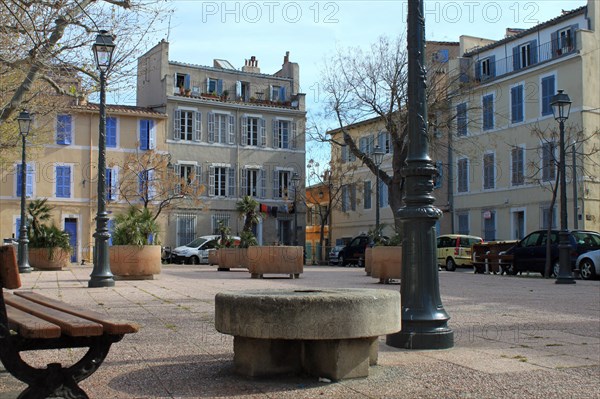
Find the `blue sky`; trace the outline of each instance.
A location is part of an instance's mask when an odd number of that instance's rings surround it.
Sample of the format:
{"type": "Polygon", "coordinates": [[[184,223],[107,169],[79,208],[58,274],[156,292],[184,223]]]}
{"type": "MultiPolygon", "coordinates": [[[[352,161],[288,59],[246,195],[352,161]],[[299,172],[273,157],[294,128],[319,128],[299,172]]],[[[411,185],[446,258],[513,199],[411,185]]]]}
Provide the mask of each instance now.
{"type": "MultiPolygon", "coordinates": [[[[170,60],[211,66],[214,58],[227,59],[235,68],[241,68],[250,56],[257,56],[262,73],[273,73],[280,69],[285,51],[290,51],[290,60],[300,64],[301,91],[307,94],[307,109],[310,117],[321,108],[317,94],[323,62],[339,48],[354,46],[366,47],[382,35],[396,36],[406,31],[407,1],[288,1],[284,0],[266,1],[229,1],[171,0],[171,4],[175,9],[170,22],[170,29],[166,38],[170,43],[170,60]]],[[[429,1],[425,2],[427,39],[439,41],[458,41],[461,34],[496,39],[503,39],[506,27],[527,29],[560,15],[561,10],[571,10],[586,4],[586,0],[501,1],[429,1]]]]}

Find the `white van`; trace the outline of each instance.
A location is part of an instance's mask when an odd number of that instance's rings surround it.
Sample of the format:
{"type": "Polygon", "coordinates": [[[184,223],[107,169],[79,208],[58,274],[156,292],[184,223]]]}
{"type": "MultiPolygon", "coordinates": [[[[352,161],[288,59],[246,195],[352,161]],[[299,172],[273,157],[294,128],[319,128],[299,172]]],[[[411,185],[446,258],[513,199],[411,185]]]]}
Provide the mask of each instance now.
{"type": "MultiPolygon", "coordinates": [[[[220,235],[210,235],[206,236],[202,236],[183,246],[177,247],[171,251],[171,263],[186,263],[193,264],[208,263],[208,250],[213,249],[218,247],[220,239],[220,235]]],[[[240,237],[231,236],[235,246],[239,245],[240,237]]]]}

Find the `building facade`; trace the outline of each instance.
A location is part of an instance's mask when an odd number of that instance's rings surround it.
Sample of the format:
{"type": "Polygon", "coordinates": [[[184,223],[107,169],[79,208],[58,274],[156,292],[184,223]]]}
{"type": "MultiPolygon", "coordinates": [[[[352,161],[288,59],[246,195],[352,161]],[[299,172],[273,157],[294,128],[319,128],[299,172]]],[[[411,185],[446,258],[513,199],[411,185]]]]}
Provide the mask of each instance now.
{"type": "Polygon", "coordinates": [[[330,225],[332,201],[330,195],[330,186],[327,178],[324,178],[325,182],[312,185],[306,188],[305,200],[306,206],[306,238],[305,247],[307,264],[320,264],[328,260],[328,252],[331,247],[330,242],[330,225]],[[321,242],[321,235],[323,236],[321,242]]]}
{"type": "Polygon", "coordinates": [[[529,232],[550,225],[558,227],[559,199],[550,213],[552,189],[557,183],[559,148],[558,124],[554,119],[550,103],[557,90],[564,90],[572,100],[571,114],[565,124],[567,140],[568,227],[600,231],[600,182],[594,170],[600,162],[600,95],[599,55],[600,35],[598,28],[600,8],[596,1],[590,0],[586,6],[570,11],[527,30],[507,30],[507,37],[498,41],[462,36],[460,40],[462,57],[450,61],[451,74],[457,83],[451,97],[452,107],[456,115],[451,144],[452,181],[450,181],[454,229],[458,233],[478,235],[486,240],[519,239],[529,232]]]}
{"type": "Polygon", "coordinates": [[[281,69],[273,74],[261,74],[257,58],[251,57],[240,70],[233,67],[228,61],[215,59],[212,67],[187,64],[168,60],[169,44],[164,40],[138,59],[137,104],[168,114],[166,142],[176,173],[185,178],[193,175],[204,187],[200,205],[179,204],[168,211],[165,244],[172,246],[184,245],[199,236],[217,233],[219,222],[229,227],[233,234],[239,234],[244,223],[236,208],[236,203],[245,195],[253,196],[260,204],[262,219],[255,232],[260,244],[291,244],[299,238],[304,242],[303,225],[294,226],[294,220],[305,221],[305,212],[299,195],[303,193],[305,162],[305,95],[299,92],[299,65],[289,61],[289,53],[285,55],[281,69]],[[301,213],[294,216],[293,211],[301,213]]]}
{"type": "MultiPolygon", "coordinates": [[[[72,262],[92,261],[93,257],[95,222],[97,210],[97,179],[99,108],[98,104],[85,104],[66,107],[54,114],[38,118],[34,115],[34,122],[30,135],[40,135],[36,141],[45,143],[36,147],[27,146],[26,200],[47,198],[47,205],[53,207],[51,222],[69,233],[73,247],[72,262]]],[[[147,108],[127,106],[107,105],[106,175],[107,187],[107,210],[111,218],[129,205],[119,194],[119,176],[129,156],[152,149],[165,152],[166,115],[147,108]]],[[[0,186],[0,199],[2,203],[0,210],[0,235],[4,238],[19,238],[20,215],[21,159],[2,166],[0,186]]]]}

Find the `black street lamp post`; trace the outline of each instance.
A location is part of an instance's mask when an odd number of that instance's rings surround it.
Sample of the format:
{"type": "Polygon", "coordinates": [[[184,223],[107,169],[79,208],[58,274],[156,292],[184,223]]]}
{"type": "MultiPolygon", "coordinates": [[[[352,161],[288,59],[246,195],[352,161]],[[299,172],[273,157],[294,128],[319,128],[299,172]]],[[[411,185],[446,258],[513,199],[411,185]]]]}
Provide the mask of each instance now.
{"type": "Polygon", "coordinates": [[[559,271],[555,283],[558,284],[575,284],[571,268],[570,252],[571,248],[569,241],[569,237],[567,219],[567,195],[566,176],[565,133],[564,122],[568,119],[571,106],[571,101],[568,95],[559,89],[558,93],[552,97],[551,104],[554,117],[559,123],[560,133],[559,151],[560,151],[559,159],[560,189],[560,216],[559,249],[559,271]]]}
{"type": "Polygon", "coordinates": [[[386,341],[389,346],[410,349],[446,349],[454,346],[454,334],[447,324],[449,316],[443,308],[439,288],[439,279],[436,255],[436,240],[435,225],[442,212],[433,205],[435,199],[433,195],[434,177],[437,173],[437,168],[429,156],[429,134],[427,126],[427,108],[425,54],[425,25],[423,0],[410,0],[408,4],[408,143],[408,152],[405,166],[402,170],[406,189],[403,207],[398,211],[403,224],[401,295],[402,309],[402,331],[388,335],[386,341]]]}
{"type": "Polygon", "coordinates": [[[377,145],[376,145],[373,152],[372,157],[377,169],[376,178],[376,204],[375,227],[375,234],[380,235],[381,233],[379,229],[380,227],[380,189],[379,184],[380,186],[379,170],[381,165],[383,161],[384,153],[382,149],[377,145]]]}
{"type": "Polygon", "coordinates": [[[297,246],[298,244],[298,221],[297,216],[298,212],[297,205],[297,191],[299,186],[300,180],[299,174],[294,172],[291,178],[291,181],[294,188],[294,197],[293,201],[294,215],[294,232],[293,236],[294,240],[294,245],[297,246]]]}
{"type": "Polygon", "coordinates": [[[110,268],[108,252],[108,242],[110,235],[108,228],[108,214],[106,210],[106,119],[106,73],[110,67],[114,48],[113,37],[106,31],[101,30],[96,38],[96,41],[92,47],[94,53],[96,64],[100,72],[100,107],[99,111],[98,170],[98,183],[97,187],[98,203],[98,207],[96,219],[96,230],[94,234],[95,241],[94,254],[94,264],[91,277],[88,283],[88,287],[113,287],[115,284],[110,268]]]}
{"type": "Polygon", "coordinates": [[[32,270],[28,260],[28,250],[27,221],[25,209],[26,201],[27,170],[26,155],[26,138],[28,135],[30,130],[32,119],[30,115],[27,111],[21,111],[17,119],[19,125],[19,129],[22,140],[22,158],[20,174],[21,183],[20,190],[20,221],[18,245],[18,265],[19,273],[30,273],[32,270]]]}

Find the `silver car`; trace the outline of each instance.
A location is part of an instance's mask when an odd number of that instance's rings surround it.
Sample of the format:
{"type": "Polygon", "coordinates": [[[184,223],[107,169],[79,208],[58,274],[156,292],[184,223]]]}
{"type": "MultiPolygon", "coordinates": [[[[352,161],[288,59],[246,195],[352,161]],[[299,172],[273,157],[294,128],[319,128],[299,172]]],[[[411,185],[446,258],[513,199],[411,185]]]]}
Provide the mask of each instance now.
{"type": "Polygon", "coordinates": [[[337,265],[339,260],[339,253],[344,247],[344,245],[337,245],[333,247],[332,247],[329,253],[329,264],[332,265],[337,265]]]}
{"type": "Polygon", "coordinates": [[[585,280],[591,280],[599,276],[600,276],[600,250],[594,250],[582,254],[577,258],[576,262],[576,266],[579,271],[581,278],[585,280]]]}

